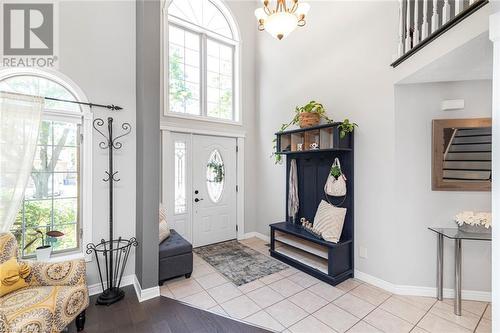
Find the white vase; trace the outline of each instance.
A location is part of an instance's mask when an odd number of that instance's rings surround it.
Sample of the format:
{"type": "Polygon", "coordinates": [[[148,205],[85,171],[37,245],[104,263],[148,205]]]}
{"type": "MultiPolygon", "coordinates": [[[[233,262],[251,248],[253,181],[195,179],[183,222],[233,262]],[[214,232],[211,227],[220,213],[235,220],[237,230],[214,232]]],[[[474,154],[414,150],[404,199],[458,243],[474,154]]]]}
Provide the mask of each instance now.
{"type": "Polygon", "coordinates": [[[52,249],[53,248],[49,245],[45,245],[45,246],[38,247],[36,250],[36,253],[37,261],[40,261],[45,262],[49,260],[51,255],[52,249]]]}

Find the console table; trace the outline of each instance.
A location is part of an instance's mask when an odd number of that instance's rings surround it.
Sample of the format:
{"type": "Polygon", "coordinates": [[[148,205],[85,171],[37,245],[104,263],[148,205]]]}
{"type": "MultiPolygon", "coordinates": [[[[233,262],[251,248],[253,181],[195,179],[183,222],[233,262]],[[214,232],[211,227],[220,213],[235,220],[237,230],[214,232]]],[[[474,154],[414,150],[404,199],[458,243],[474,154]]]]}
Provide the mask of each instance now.
{"type": "Polygon", "coordinates": [[[445,237],[455,241],[455,286],[454,309],[454,313],[459,316],[461,316],[461,303],[462,299],[461,295],[462,265],[462,240],[491,241],[491,234],[483,233],[469,233],[461,231],[457,228],[449,228],[429,227],[428,229],[436,233],[437,235],[437,299],[441,301],[443,298],[443,245],[445,237]]]}

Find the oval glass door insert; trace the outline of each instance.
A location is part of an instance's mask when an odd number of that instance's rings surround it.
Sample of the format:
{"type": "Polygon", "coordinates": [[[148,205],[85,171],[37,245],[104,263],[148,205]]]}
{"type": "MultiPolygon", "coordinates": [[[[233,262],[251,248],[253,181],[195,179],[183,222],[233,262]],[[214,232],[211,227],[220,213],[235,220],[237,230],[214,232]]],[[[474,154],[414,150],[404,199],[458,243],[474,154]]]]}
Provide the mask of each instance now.
{"type": "Polygon", "coordinates": [[[207,191],[212,202],[217,203],[220,199],[222,195],[224,186],[225,174],[225,170],[223,160],[220,152],[215,148],[210,155],[207,165],[206,176],[207,191]]]}

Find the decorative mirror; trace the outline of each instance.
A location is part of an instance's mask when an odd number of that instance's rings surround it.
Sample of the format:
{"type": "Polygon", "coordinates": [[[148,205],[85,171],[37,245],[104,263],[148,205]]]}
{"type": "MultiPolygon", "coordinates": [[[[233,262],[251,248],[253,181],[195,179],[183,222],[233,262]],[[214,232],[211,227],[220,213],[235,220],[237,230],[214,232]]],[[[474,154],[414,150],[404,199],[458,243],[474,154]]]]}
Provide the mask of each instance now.
{"type": "Polygon", "coordinates": [[[445,119],[433,120],[433,137],[432,186],[433,191],[491,191],[492,127],[492,123],[491,118],[476,118],[472,119],[445,119]]]}

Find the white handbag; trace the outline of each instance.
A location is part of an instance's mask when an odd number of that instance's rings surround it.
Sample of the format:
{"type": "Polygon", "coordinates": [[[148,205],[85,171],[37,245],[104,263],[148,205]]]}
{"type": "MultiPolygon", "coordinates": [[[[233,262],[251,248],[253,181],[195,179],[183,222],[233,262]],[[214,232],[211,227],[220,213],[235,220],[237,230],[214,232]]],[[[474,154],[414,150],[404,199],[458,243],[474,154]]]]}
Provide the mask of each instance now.
{"type": "Polygon", "coordinates": [[[341,197],[346,196],[347,192],[347,187],[346,178],[342,171],[339,159],[335,157],[331,170],[332,170],[337,166],[340,171],[340,175],[336,178],[330,173],[327,179],[326,183],[324,187],[325,194],[329,196],[337,197],[341,197]]]}

